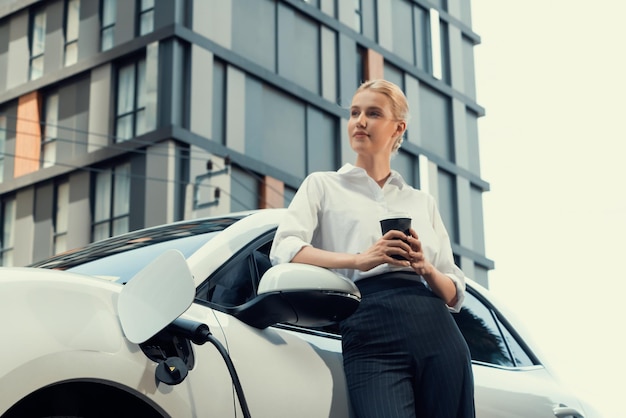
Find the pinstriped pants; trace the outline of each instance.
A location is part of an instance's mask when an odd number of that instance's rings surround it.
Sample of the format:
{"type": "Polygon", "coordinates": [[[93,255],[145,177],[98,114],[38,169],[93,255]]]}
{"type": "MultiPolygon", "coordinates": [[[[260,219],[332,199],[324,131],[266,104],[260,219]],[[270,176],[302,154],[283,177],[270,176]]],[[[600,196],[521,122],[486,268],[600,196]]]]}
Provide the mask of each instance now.
{"type": "Polygon", "coordinates": [[[412,275],[413,279],[407,279],[407,273],[392,273],[356,282],[362,294],[362,300],[356,312],[341,323],[344,369],[353,411],[357,418],[474,418],[474,392],[470,353],[465,341],[449,311],[443,302],[412,275]]]}

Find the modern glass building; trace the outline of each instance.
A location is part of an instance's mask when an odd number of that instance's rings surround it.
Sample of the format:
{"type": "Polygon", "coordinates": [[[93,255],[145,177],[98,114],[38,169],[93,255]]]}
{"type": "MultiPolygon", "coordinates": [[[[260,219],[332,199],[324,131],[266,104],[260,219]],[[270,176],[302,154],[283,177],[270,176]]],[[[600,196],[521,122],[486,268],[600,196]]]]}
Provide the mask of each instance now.
{"type": "Polygon", "coordinates": [[[353,92],[363,79],[386,78],[404,87],[413,114],[405,142],[392,164],[410,183],[435,195],[451,237],[455,257],[466,274],[485,285],[493,262],[485,255],[482,196],[490,187],[481,177],[477,120],[485,111],[476,101],[473,49],[481,40],[471,27],[470,0],[1,0],[0,5],[0,265],[19,266],[125,231],[180,220],[235,211],[286,206],[304,178],[311,171],[334,170],[355,159],[346,135],[348,108],[353,92]]]}

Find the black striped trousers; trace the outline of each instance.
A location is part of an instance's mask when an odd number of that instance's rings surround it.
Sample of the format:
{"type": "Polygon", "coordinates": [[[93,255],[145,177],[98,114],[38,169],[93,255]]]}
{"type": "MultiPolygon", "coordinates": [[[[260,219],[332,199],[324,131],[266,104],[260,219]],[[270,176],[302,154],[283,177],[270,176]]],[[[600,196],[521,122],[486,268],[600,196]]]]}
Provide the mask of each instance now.
{"type": "Polygon", "coordinates": [[[362,300],[356,312],[341,323],[344,369],[353,411],[357,418],[474,418],[474,392],[470,353],[466,343],[455,322],[443,301],[422,284],[416,275],[408,273],[388,273],[383,275],[361,280],[356,283],[362,293],[362,300]]]}

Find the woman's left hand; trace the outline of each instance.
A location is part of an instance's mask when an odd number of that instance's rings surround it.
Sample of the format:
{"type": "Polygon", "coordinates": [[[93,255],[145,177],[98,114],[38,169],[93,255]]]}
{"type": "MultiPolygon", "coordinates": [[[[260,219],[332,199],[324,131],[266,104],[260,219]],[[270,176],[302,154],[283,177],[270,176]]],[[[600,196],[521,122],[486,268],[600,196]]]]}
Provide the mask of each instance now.
{"type": "Polygon", "coordinates": [[[416,232],[413,228],[410,228],[410,236],[407,237],[407,241],[411,248],[411,250],[409,253],[409,261],[410,265],[416,273],[426,278],[432,274],[433,268],[432,264],[425,258],[421,242],[416,232]]]}

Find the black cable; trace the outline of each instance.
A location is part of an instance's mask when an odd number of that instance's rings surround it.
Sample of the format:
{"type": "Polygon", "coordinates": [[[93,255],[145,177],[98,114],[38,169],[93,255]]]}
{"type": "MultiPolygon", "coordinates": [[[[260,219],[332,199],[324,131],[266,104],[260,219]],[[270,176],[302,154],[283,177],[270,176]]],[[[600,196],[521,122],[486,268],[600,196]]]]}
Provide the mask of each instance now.
{"type": "Polygon", "coordinates": [[[167,326],[174,333],[188,339],[195,344],[202,345],[206,342],[209,342],[215,346],[224,360],[226,364],[238,397],[241,408],[245,417],[250,418],[250,414],[241,383],[233,363],[228,352],[219,340],[212,335],[209,328],[206,324],[192,320],[179,317],[167,326]]]}
{"type": "Polygon", "coordinates": [[[245,418],[250,418],[251,416],[239,378],[233,363],[228,353],[223,346],[219,340],[209,333],[206,337],[206,340],[215,346],[220,353],[224,360],[226,364],[232,379],[243,414],[245,418]]]}

